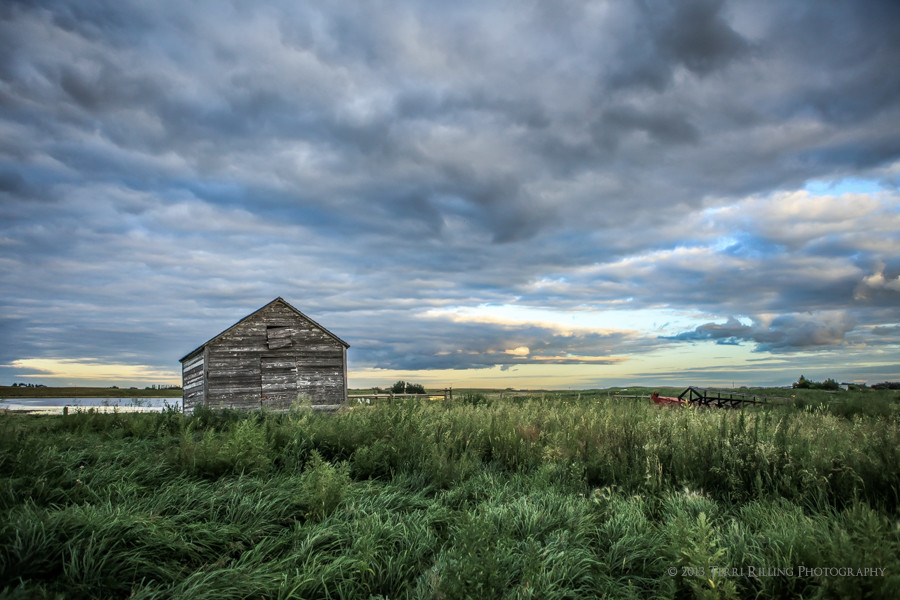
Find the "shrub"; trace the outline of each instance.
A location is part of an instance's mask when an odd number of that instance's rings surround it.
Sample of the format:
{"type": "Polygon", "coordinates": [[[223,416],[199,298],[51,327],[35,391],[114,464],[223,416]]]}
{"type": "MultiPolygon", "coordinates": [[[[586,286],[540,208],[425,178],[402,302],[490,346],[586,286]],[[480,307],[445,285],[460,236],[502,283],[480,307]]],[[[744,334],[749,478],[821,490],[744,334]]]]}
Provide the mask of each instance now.
{"type": "Polygon", "coordinates": [[[185,431],[175,452],[174,462],[189,474],[212,478],[217,478],[229,473],[259,473],[268,470],[271,465],[271,461],[265,428],[248,419],[237,423],[233,430],[228,432],[218,432],[209,428],[198,440],[190,431],[185,431]]]}
{"type": "Polygon", "coordinates": [[[324,460],[318,452],[314,450],[310,454],[310,459],[301,477],[300,490],[300,503],[306,507],[307,511],[306,516],[316,521],[320,521],[332,514],[342,500],[350,483],[349,468],[346,462],[342,462],[336,465],[324,460]]]}
{"type": "Polygon", "coordinates": [[[832,378],[828,378],[820,383],[806,379],[802,374],[796,383],[791,384],[793,389],[812,389],[834,391],[839,390],[840,386],[837,381],[832,378]]]}
{"type": "Polygon", "coordinates": [[[423,385],[399,380],[391,388],[391,392],[395,394],[425,394],[426,391],[423,385]]]}
{"type": "Polygon", "coordinates": [[[476,393],[464,393],[461,399],[462,403],[471,405],[476,406],[488,404],[488,399],[486,395],[482,393],[476,393]]]}

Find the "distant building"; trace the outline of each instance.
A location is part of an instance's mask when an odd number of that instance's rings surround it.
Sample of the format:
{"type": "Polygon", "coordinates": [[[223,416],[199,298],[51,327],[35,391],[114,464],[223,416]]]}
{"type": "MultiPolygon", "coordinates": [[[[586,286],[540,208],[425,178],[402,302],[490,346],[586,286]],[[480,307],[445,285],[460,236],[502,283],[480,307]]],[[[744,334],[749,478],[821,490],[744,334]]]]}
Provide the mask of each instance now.
{"type": "Polygon", "coordinates": [[[189,414],[198,406],[205,405],[211,408],[232,408],[249,410],[263,408],[282,410],[288,408],[298,399],[319,405],[346,404],[347,394],[346,352],[350,345],[278,297],[181,358],[183,377],[183,410],[189,414]]]}

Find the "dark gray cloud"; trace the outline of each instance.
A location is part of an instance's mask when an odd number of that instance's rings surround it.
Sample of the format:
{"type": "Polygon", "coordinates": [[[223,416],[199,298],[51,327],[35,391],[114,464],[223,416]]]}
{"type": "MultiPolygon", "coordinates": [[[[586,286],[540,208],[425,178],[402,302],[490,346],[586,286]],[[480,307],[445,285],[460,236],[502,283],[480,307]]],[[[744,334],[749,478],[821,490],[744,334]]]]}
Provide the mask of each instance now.
{"type": "Polygon", "coordinates": [[[271,298],[282,295],[353,343],[350,359],[361,368],[454,368],[604,360],[702,340],[742,344],[773,353],[869,346],[896,354],[899,295],[900,76],[893,64],[900,53],[896,2],[734,2],[706,0],[623,3],[581,2],[512,6],[502,3],[331,3],[327,4],[49,1],[6,3],[0,10],[0,298],[3,364],[27,357],[122,358],[168,368],[177,357],[271,298]],[[431,308],[507,304],[600,314],[617,303],[635,309],[696,313],[694,324],[677,334],[589,331],[563,333],[544,324],[465,323],[422,316],[431,308]],[[846,178],[882,183],[882,192],[816,199],[799,192],[811,180],[840,181],[846,178]]]}
{"type": "Polygon", "coordinates": [[[708,323],[698,326],[695,330],[676,335],[673,339],[694,341],[705,340],[714,340],[720,344],[738,344],[746,341],[755,342],[758,351],[795,351],[809,348],[838,346],[843,342],[847,333],[852,330],[856,323],[853,317],[849,314],[837,312],[817,315],[780,315],[767,324],[757,323],[746,325],[732,316],[724,324],[708,323]]]}
{"type": "Polygon", "coordinates": [[[724,2],[720,0],[692,0],[685,2],[663,0],[638,3],[638,10],[623,19],[624,23],[633,28],[632,33],[619,40],[619,51],[623,59],[612,71],[611,87],[646,86],[659,92],[669,85],[678,67],[682,67],[699,76],[707,75],[746,55],[751,44],[729,24],[724,9],[724,2]]]}

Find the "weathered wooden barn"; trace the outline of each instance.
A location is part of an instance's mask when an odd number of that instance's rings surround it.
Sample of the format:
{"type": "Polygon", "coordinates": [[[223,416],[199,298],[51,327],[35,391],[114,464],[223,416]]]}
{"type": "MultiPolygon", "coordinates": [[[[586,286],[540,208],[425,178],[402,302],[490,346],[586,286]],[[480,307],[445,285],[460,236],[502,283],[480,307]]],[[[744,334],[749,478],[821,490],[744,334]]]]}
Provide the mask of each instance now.
{"type": "Polygon", "coordinates": [[[289,408],[298,398],[316,405],[334,405],[346,403],[347,395],[346,355],[348,344],[279,297],[247,316],[180,359],[183,373],[183,411],[189,414],[197,407],[251,409],[267,408],[277,410],[289,408]]]}

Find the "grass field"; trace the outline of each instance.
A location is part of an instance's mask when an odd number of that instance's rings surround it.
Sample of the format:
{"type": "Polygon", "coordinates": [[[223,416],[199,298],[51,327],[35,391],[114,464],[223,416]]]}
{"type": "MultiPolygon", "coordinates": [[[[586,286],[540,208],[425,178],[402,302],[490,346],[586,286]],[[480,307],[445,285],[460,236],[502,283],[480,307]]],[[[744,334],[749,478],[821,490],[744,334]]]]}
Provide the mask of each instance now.
{"type": "Polygon", "coordinates": [[[358,407],[333,415],[299,409],[289,414],[232,413],[76,414],[63,417],[0,415],[0,595],[6,598],[678,598],[815,597],[894,598],[900,585],[900,411],[897,391],[835,395],[799,390],[788,404],[743,411],[654,407],[644,400],[610,399],[607,391],[516,394],[454,393],[454,403],[407,401],[358,407]]]}
{"type": "Polygon", "coordinates": [[[181,388],[169,389],[142,389],[99,387],[24,387],[0,386],[0,398],[10,399],[15,398],[76,398],[80,397],[103,398],[127,398],[164,397],[181,398],[182,392],[181,388]]]}

